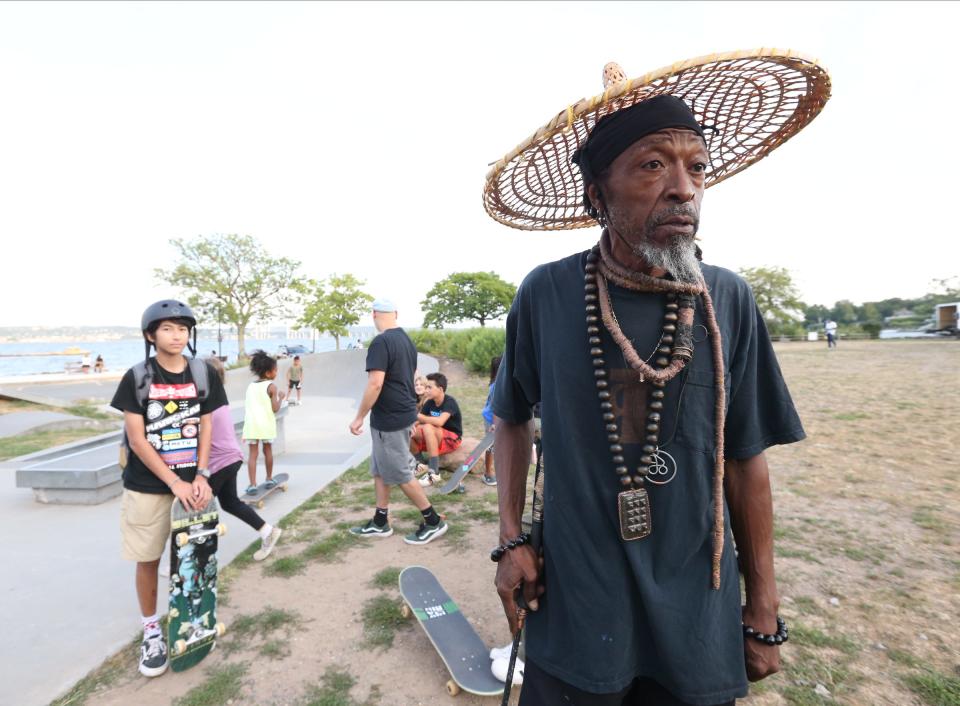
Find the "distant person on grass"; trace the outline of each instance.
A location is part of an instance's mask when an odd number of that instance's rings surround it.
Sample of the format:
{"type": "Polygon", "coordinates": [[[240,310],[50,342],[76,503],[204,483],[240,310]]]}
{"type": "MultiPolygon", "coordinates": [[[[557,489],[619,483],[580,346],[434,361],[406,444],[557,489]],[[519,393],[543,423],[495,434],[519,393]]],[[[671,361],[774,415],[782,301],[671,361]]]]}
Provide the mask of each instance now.
{"type": "Polygon", "coordinates": [[[410,442],[410,453],[418,454],[426,451],[428,455],[428,473],[419,481],[422,486],[431,485],[440,480],[439,469],[439,457],[451,453],[459,448],[462,442],[462,416],[457,400],[446,393],[448,382],[446,376],[440,373],[431,373],[426,376],[427,380],[425,390],[427,398],[419,414],[410,442]]]}
{"type": "Polygon", "coordinates": [[[170,522],[171,501],[174,496],[188,509],[199,510],[206,506],[213,494],[208,480],[212,432],[212,414],[228,402],[219,376],[207,374],[205,380],[195,380],[193,371],[207,372],[205,364],[198,360],[189,360],[182,354],[185,347],[195,356],[195,317],[188,305],[172,300],[163,300],[152,305],[143,313],[141,325],[146,351],[146,371],[138,385],[134,367],[124,374],[110,405],[124,413],[124,425],[129,451],[122,460],[124,488],[120,511],[122,557],[136,562],[136,588],[142,619],[143,633],[138,670],[147,677],[159,676],[168,668],[167,649],[157,612],[158,568],[171,527],[170,522]],[[150,357],[151,345],[156,348],[156,356],[150,357]]]}
{"type": "MultiPolygon", "coordinates": [[[[237,495],[236,479],[239,471],[243,464],[243,454],[237,439],[232,415],[228,404],[216,409],[212,414],[212,436],[209,462],[210,478],[209,483],[213,493],[218,499],[223,510],[237,517],[258,532],[261,538],[261,547],[253,555],[254,560],[262,561],[272,552],[282,532],[281,528],[272,526],[261,518],[251,506],[241,501],[237,495]]],[[[225,379],[225,369],[218,357],[211,357],[206,361],[214,370],[222,384],[225,379]]]]}
{"type": "Polygon", "coordinates": [[[828,350],[837,347],[837,330],[838,326],[836,322],[830,319],[827,319],[824,325],[825,333],[828,345],[828,350]]]}
{"type": "Polygon", "coordinates": [[[259,444],[262,444],[266,468],[266,480],[264,484],[266,488],[272,488],[277,484],[273,479],[273,457],[272,444],[277,434],[276,413],[280,408],[284,395],[274,381],[278,373],[277,360],[262,350],[257,350],[252,354],[249,367],[258,379],[250,383],[246,391],[243,436],[249,448],[248,471],[250,485],[246,488],[245,493],[251,495],[257,492],[256,471],[259,444]]]}
{"type": "Polygon", "coordinates": [[[391,486],[398,486],[423,515],[423,521],[415,532],[404,537],[406,543],[419,545],[426,544],[445,534],[449,526],[437,514],[414,476],[415,461],[409,449],[412,427],[417,418],[416,401],[413,384],[418,352],[406,332],[398,326],[396,306],[388,299],[378,299],[373,304],[373,321],[379,334],[372,341],[366,356],[367,384],[355,417],[349,427],[354,436],[362,433],[364,419],[369,411],[372,448],[370,472],[374,479],[376,492],[376,510],[373,518],[364,525],[349,529],[354,535],[388,537],[394,532],[387,520],[391,486]]]}
{"type": "Polygon", "coordinates": [[[296,389],[296,405],[300,406],[301,402],[303,375],[303,368],[300,356],[295,354],[292,364],[287,370],[285,374],[288,388],[287,397],[290,398],[293,390],[296,389]]]}

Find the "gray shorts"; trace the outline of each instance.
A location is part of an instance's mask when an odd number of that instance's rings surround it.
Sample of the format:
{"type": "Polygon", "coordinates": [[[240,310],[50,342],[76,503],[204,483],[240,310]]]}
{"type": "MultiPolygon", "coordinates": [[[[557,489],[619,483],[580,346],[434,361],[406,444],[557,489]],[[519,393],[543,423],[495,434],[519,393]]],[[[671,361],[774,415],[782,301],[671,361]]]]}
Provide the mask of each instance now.
{"type": "Polygon", "coordinates": [[[371,476],[381,478],[386,485],[401,485],[414,479],[414,470],[416,466],[416,461],[410,452],[409,446],[413,426],[395,431],[381,431],[371,427],[372,445],[372,453],[370,467],[371,476]]]}

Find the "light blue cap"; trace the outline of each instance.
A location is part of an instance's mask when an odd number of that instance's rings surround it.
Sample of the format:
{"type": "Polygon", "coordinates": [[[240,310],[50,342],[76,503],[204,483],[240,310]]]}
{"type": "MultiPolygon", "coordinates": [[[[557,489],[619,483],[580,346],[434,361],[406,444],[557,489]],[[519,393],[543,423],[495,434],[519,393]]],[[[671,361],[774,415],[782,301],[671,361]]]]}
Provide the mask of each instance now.
{"type": "Polygon", "coordinates": [[[378,298],[373,303],[373,312],[392,313],[397,311],[397,307],[391,299],[387,298],[378,298]]]}

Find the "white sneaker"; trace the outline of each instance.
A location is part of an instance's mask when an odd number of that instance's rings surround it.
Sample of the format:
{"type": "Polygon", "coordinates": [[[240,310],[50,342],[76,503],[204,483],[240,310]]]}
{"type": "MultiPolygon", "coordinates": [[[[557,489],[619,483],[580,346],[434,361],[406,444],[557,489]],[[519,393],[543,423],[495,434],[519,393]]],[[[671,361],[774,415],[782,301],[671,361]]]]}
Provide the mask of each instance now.
{"type": "MultiPolygon", "coordinates": [[[[502,682],[506,683],[507,672],[509,665],[509,655],[505,658],[497,659],[492,662],[491,667],[491,671],[494,677],[502,682]]],[[[519,685],[523,683],[524,665],[523,660],[517,658],[514,667],[513,678],[512,685],[519,685]]]]}
{"type": "Polygon", "coordinates": [[[509,643],[502,647],[496,647],[491,649],[489,655],[491,660],[504,659],[509,659],[512,648],[512,643],[509,643]]]}
{"type": "Polygon", "coordinates": [[[282,533],[282,529],[278,526],[274,526],[269,536],[264,540],[262,540],[261,548],[254,553],[253,557],[255,561],[261,561],[268,557],[276,545],[282,533]]]}
{"type": "Polygon", "coordinates": [[[422,487],[426,487],[438,484],[442,480],[440,475],[429,472],[419,479],[419,482],[422,487]]]}

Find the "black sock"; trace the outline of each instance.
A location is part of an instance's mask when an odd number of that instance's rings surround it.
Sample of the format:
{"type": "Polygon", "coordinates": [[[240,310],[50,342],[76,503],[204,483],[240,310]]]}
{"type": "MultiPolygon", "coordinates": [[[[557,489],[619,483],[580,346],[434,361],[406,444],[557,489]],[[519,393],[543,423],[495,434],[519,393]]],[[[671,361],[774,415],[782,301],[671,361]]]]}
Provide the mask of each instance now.
{"type": "Polygon", "coordinates": [[[441,521],[439,516],[431,505],[426,509],[420,511],[422,515],[425,523],[431,526],[436,526],[441,521]]]}
{"type": "Polygon", "coordinates": [[[388,508],[383,508],[377,507],[374,515],[373,522],[377,527],[382,527],[386,525],[388,520],[388,508]]]}
{"type": "Polygon", "coordinates": [[[429,464],[430,472],[435,474],[439,474],[439,456],[433,456],[429,458],[429,464]]]}

